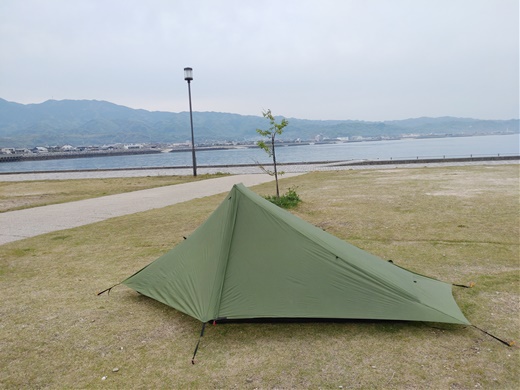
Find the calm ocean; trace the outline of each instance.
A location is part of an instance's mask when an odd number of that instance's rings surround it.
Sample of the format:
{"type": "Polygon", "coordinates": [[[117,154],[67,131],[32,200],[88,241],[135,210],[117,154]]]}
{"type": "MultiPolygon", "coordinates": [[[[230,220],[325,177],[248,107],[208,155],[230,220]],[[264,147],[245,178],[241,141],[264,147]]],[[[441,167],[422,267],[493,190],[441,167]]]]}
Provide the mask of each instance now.
{"type": "MultiPolygon", "coordinates": [[[[276,149],[277,161],[281,163],[297,162],[340,161],[367,159],[383,159],[436,158],[471,157],[505,155],[518,155],[520,151],[520,134],[511,135],[495,135],[485,136],[395,140],[389,141],[378,141],[332,144],[292,146],[280,147],[276,149]]],[[[7,162],[0,163],[0,172],[24,172],[128,168],[176,167],[192,166],[191,152],[178,152],[142,155],[118,156],[37,161],[7,162]]],[[[263,163],[271,162],[265,153],[258,149],[238,149],[201,151],[196,152],[197,166],[210,165],[222,165],[251,164],[257,161],[263,163]]]]}

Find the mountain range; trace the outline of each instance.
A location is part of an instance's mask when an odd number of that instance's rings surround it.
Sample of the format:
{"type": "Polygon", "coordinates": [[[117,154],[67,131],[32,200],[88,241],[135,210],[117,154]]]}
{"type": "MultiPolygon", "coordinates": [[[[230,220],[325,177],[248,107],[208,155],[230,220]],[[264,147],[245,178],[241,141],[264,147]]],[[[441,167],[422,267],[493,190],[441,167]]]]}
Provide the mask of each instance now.
{"type": "MultiPolygon", "coordinates": [[[[12,147],[17,148],[50,145],[70,145],[80,146],[122,143],[172,143],[185,142],[191,138],[189,112],[174,113],[134,109],[104,101],[90,100],[50,100],[37,104],[21,104],[0,99],[0,147],[12,147]]],[[[355,137],[373,138],[378,137],[399,137],[403,135],[432,136],[469,135],[519,132],[519,120],[485,120],[466,118],[447,117],[433,118],[424,117],[411,119],[376,122],[349,120],[311,120],[288,118],[289,123],[279,140],[314,140],[318,135],[322,138],[355,137]]],[[[261,116],[242,115],[229,113],[211,112],[193,112],[195,138],[196,144],[229,141],[246,142],[258,139],[257,128],[265,129],[269,128],[269,122],[261,116]]]]}

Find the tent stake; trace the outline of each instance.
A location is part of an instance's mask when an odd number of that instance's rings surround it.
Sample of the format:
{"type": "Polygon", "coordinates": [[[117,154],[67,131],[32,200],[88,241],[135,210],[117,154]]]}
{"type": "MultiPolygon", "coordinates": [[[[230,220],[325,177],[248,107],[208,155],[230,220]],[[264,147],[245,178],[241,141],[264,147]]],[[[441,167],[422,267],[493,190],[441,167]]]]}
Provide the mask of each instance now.
{"type": "Polygon", "coordinates": [[[104,294],[102,293],[108,292],[108,296],[110,293],[111,289],[119,285],[119,283],[115,285],[113,285],[113,286],[102,291],[97,293],[98,296],[104,294]]]}

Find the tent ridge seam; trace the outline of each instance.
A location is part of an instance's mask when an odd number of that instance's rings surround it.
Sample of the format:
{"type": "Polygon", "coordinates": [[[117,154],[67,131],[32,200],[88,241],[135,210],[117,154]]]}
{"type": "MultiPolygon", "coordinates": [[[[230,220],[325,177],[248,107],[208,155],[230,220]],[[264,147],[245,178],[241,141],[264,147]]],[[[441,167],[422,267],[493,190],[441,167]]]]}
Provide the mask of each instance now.
{"type": "MultiPolygon", "coordinates": [[[[236,198],[236,194],[233,196],[228,196],[227,200],[231,202],[232,198],[234,202],[234,206],[232,210],[233,215],[229,237],[225,246],[225,256],[222,256],[221,252],[221,257],[226,259],[226,260],[219,289],[217,295],[216,307],[216,311],[215,316],[211,319],[215,319],[219,317],[222,295],[224,288],[225,277],[227,273],[227,269],[229,264],[229,255],[234,235],[238,211],[238,204],[235,200],[236,198]]],[[[238,191],[237,184],[233,186],[234,191],[238,191]]],[[[215,278],[215,284],[217,278],[217,274],[215,278]]]]}

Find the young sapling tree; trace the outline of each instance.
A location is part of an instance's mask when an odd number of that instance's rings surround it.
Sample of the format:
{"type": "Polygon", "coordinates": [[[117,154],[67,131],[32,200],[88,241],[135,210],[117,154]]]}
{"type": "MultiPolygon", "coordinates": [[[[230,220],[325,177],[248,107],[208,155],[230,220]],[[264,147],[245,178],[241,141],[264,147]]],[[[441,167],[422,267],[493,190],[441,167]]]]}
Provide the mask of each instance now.
{"type": "Polygon", "coordinates": [[[268,119],[270,122],[270,126],[268,130],[256,129],[257,133],[267,139],[265,140],[257,141],[257,145],[267,153],[273,160],[273,165],[274,171],[267,170],[262,165],[261,167],[265,172],[272,176],[274,175],[276,184],[276,197],[280,199],[278,179],[278,174],[282,175],[284,172],[278,172],[277,167],[276,157],[275,150],[275,139],[276,135],[280,135],[283,133],[283,129],[287,126],[289,122],[284,118],[278,124],[276,121],[270,109],[269,109],[262,112],[264,118],[268,119]]]}

